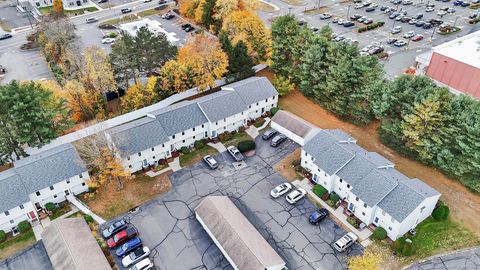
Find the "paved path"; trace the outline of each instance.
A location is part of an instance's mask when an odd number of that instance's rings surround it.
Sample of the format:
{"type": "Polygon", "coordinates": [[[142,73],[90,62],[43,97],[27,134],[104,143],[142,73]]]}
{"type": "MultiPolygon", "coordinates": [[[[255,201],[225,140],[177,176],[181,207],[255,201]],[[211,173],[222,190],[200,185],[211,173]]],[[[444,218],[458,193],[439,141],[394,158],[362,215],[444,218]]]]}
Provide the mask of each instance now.
{"type": "Polygon", "coordinates": [[[248,135],[254,139],[259,135],[259,133],[257,129],[254,125],[251,125],[250,127],[245,130],[248,135]]]}
{"type": "Polygon", "coordinates": [[[217,143],[208,143],[208,145],[214,148],[220,153],[227,151],[226,147],[222,144],[224,143],[219,142],[217,143]]]}
{"type": "Polygon", "coordinates": [[[268,125],[271,121],[271,118],[267,117],[266,116],[265,121],[262,126],[257,128],[257,131],[261,131],[263,129],[268,126],[268,125]]]}
{"type": "Polygon", "coordinates": [[[181,170],[182,168],[180,164],[179,157],[177,157],[170,163],[169,164],[169,168],[174,172],[181,170]]]}
{"type": "Polygon", "coordinates": [[[92,217],[97,223],[101,225],[102,224],[106,221],[91,211],[85,204],[80,201],[73,195],[69,195],[65,197],[67,198],[67,200],[75,206],[81,211],[85,214],[88,215],[92,216],[92,217]]]}
{"type": "Polygon", "coordinates": [[[146,172],[146,175],[153,178],[154,177],[155,177],[164,173],[170,170],[172,170],[172,168],[171,167],[167,167],[163,169],[156,172],[152,170],[146,172]]]}
{"type": "Polygon", "coordinates": [[[458,252],[446,254],[438,256],[432,257],[422,262],[418,262],[407,268],[407,270],[480,270],[480,247],[471,249],[458,251],[458,252]]]}

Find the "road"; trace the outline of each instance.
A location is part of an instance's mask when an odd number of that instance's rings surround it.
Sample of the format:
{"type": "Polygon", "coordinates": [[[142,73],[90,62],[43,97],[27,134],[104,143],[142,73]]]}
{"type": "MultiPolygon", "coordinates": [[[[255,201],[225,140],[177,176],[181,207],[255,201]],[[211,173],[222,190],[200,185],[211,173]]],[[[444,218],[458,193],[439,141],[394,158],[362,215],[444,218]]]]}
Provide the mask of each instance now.
{"type": "Polygon", "coordinates": [[[480,248],[475,248],[473,249],[464,250],[442,255],[433,257],[422,262],[418,262],[407,268],[407,270],[425,270],[429,269],[442,270],[480,270],[480,248]]]}

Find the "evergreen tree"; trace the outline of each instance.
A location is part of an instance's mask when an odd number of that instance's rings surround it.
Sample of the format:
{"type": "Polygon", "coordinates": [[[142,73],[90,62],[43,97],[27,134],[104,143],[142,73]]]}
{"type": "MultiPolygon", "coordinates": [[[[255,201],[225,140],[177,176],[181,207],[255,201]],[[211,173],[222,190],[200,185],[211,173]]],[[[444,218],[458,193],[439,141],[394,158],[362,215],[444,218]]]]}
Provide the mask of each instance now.
{"type": "Polygon", "coordinates": [[[253,76],[255,73],[253,69],[253,59],[249,56],[247,46],[240,40],[234,47],[232,44],[228,36],[225,32],[221,32],[219,36],[221,46],[223,51],[228,54],[229,64],[228,69],[228,73],[227,77],[231,80],[240,80],[249,77],[253,76]]]}
{"type": "Polygon", "coordinates": [[[206,29],[210,29],[208,28],[215,23],[214,19],[213,19],[215,4],[215,0],[206,0],[204,4],[203,5],[202,22],[206,29]]]}

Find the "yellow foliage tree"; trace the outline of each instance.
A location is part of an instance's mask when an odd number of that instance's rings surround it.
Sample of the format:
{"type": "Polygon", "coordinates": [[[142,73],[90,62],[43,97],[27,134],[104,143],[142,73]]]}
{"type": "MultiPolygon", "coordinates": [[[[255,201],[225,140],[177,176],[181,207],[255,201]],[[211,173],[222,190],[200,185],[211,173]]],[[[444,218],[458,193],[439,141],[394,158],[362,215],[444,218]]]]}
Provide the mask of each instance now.
{"type": "Polygon", "coordinates": [[[54,0],[53,3],[53,12],[57,14],[58,15],[63,15],[64,13],[63,1],[61,0],[54,0]]]}
{"type": "Polygon", "coordinates": [[[202,90],[214,86],[215,80],[222,78],[228,69],[228,55],[222,50],[218,40],[204,35],[196,35],[195,37],[189,40],[185,46],[179,49],[177,60],[180,65],[185,67],[188,71],[193,84],[197,86],[202,90]]]}
{"type": "Polygon", "coordinates": [[[179,7],[179,11],[181,15],[192,18],[196,15],[195,14],[196,10],[199,5],[199,0],[180,0],[178,1],[179,7]]]}
{"type": "Polygon", "coordinates": [[[138,83],[133,85],[129,87],[125,95],[121,99],[122,112],[127,112],[139,109],[147,106],[153,104],[157,100],[157,96],[154,90],[156,84],[157,78],[155,77],[150,77],[146,84],[138,83]]]}
{"type": "Polygon", "coordinates": [[[157,87],[157,91],[160,97],[161,98],[165,98],[173,94],[181,92],[191,88],[194,86],[192,81],[188,73],[187,67],[181,64],[176,60],[170,60],[161,68],[160,73],[158,80],[157,87]]]}
{"type": "Polygon", "coordinates": [[[348,269],[353,270],[380,270],[381,257],[378,255],[370,251],[365,251],[363,255],[352,257],[348,260],[348,269]]]}
{"type": "Polygon", "coordinates": [[[120,191],[123,187],[123,181],[127,180],[131,178],[131,173],[127,170],[123,166],[120,159],[107,147],[100,148],[100,154],[96,161],[98,165],[98,172],[88,183],[90,187],[97,187],[112,183],[112,181],[116,181],[120,191]]]}
{"type": "Polygon", "coordinates": [[[223,23],[222,30],[226,32],[234,45],[240,41],[243,41],[247,46],[249,54],[256,63],[262,62],[266,62],[270,56],[271,52],[271,42],[270,33],[258,16],[248,10],[234,11],[228,16],[225,19],[223,23]]]}
{"type": "Polygon", "coordinates": [[[108,92],[117,90],[117,85],[114,76],[112,68],[107,55],[104,50],[96,46],[92,46],[85,49],[84,54],[84,60],[81,77],[81,80],[84,84],[86,88],[90,90],[94,90],[103,95],[108,92]]]}
{"type": "Polygon", "coordinates": [[[215,5],[215,12],[214,17],[216,20],[220,20],[224,18],[234,11],[238,10],[239,2],[238,0],[216,0],[215,5]]]}

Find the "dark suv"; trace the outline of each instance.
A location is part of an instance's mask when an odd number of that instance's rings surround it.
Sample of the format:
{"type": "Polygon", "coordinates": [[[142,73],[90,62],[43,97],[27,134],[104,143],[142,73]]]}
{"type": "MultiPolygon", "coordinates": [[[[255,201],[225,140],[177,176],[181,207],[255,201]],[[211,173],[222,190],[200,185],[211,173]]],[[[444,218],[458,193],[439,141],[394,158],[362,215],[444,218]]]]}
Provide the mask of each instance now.
{"type": "Polygon", "coordinates": [[[273,129],[271,129],[267,130],[262,136],[263,141],[264,140],[268,140],[272,138],[272,137],[278,133],[277,131],[273,129]]]}
{"type": "Polygon", "coordinates": [[[328,217],[329,213],[327,209],[322,208],[317,210],[312,213],[311,214],[309,218],[309,222],[314,225],[316,225],[321,221],[327,217],[328,217]]]}

